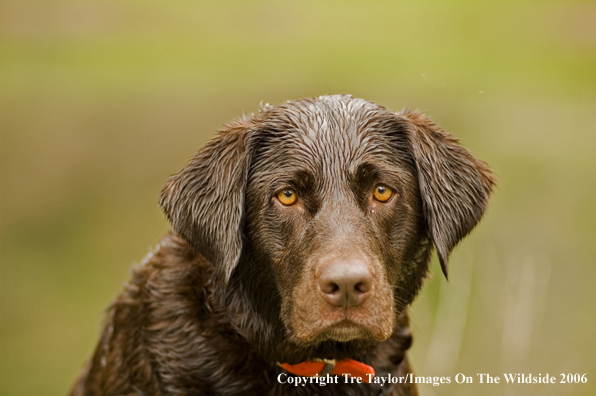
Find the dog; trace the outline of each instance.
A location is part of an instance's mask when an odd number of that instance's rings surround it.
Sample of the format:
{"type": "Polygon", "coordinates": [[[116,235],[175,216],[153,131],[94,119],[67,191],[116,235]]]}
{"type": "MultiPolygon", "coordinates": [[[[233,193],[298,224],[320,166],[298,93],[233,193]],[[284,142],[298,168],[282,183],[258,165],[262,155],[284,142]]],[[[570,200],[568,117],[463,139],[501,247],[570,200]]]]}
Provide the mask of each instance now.
{"type": "Polygon", "coordinates": [[[442,270],[447,277],[448,258],[454,246],[476,226],[487,206],[496,180],[487,165],[460,146],[457,140],[418,111],[392,112],[379,105],[347,95],[331,95],[260,107],[260,112],[228,124],[215,139],[206,144],[180,172],[171,177],[161,192],[160,203],[172,227],[155,249],[132,272],[132,278],[109,309],[97,350],[72,389],[71,396],[138,395],[417,395],[406,353],[411,344],[406,307],[414,300],[426,277],[432,250],[436,250],[442,270]],[[382,375],[388,380],[382,385],[374,379],[382,375]]]}

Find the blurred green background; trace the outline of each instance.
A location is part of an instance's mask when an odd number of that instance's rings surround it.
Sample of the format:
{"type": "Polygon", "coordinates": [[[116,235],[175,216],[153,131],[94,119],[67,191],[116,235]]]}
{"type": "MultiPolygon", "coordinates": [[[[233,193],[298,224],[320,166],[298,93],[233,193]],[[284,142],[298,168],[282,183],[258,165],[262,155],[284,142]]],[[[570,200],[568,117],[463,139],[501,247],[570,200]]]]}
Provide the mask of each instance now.
{"type": "Polygon", "coordinates": [[[328,93],[351,93],[394,109],[419,108],[459,138],[466,147],[493,166],[500,183],[488,214],[475,232],[457,248],[451,260],[450,283],[445,282],[435,261],[432,276],[411,310],[415,343],[411,353],[416,375],[453,377],[461,372],[478,380],[476,373],[522,372],[536,374],[588,373],[588,384],[524,385],[421,385],[421,395],[596,395],[596,242],[596,2],[571,0],[435,1],[292,1],[88,0],[0,0],[0,395],[64,395],[96,344],[105,308],[127,280],[130,266],[141,259],[169,227],[156,203],[161,186],[224,123],[244,113],[256,112],[260,101],[272,103],[328,93]]]}

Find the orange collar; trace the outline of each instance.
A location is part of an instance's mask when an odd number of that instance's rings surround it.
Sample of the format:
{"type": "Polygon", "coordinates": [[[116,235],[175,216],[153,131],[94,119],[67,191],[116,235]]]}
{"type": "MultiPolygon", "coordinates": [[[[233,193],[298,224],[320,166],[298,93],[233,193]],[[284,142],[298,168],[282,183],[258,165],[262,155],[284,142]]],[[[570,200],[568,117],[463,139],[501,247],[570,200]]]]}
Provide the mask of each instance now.
{"type": "Polygon", "coordinates": [[[343,375],[347,374],[351,377],[358,377],[362,378],[362,381],[368,383],[375,373],[374,368],[370,366],[352,359],[338,360],[315,359],[311,361],[306,361],[298,364],[292,365],[285,363],[278,363],[278,365],[290,373],[299,376],[313,377],[318,375],[323,376],[328,374],[335,375],[343,375]],[[371,374],[370,376],[366,374],[371,374]]]}

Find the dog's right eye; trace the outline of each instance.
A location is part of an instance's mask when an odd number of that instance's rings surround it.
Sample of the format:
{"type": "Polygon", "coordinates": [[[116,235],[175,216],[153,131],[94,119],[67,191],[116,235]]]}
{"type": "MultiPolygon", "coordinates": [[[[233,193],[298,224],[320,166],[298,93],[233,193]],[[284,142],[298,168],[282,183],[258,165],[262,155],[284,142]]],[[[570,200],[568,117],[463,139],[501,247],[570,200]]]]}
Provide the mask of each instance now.
{"type": "Polygon", "coordinates": [[[294,190],[290,189],[286,189],[281,191],[277,194],[278,201],[279,200],[283,205],[288,206],[293,205],[297,200],[297,195],[294,190]]]}

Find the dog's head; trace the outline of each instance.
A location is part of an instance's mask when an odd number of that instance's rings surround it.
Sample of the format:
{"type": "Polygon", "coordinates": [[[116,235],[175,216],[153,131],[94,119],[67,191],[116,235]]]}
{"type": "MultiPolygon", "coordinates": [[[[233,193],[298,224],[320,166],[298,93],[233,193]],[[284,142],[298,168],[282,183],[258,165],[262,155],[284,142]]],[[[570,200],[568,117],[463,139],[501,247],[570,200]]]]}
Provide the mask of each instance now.
{"type": "Polygon", "coordinates": [[[380,106],[344,94],[290,102],[276,107],[267,106],[257,115],[232,123],[217,137],[200,150],[181,172],[173,176],[162,192],[161,203],[174,229],[213,264],[221,287],[242,288],[248,297],[266,317],[281,319],[289,341],[303,345],[317,345],[323,342],[382,341],[392,334],[396,318],[414,298],[426,273],[432,245],[436,248],[445,276],[449,254],[456,244],[472,230],[484,212],[495,180],[487,166],[460,146],[455,139],[418,112],[393,113],[380,106]]]}

